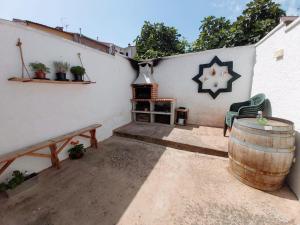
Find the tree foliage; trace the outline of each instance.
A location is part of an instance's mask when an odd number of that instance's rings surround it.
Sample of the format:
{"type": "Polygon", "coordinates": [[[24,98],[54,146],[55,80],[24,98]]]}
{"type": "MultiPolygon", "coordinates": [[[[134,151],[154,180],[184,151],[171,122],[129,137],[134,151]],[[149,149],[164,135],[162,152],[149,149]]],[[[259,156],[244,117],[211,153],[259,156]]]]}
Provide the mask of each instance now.
{"type": "Polygon", "coordinates": [[[253,0],[247,4],[245,9],[239,17],[232,23],[224,17],[219,17],[219,18],[212,16],[205,17],[201,22],[199,38],[190,46],[186,40],[179,34],[176,28],[167,26],[163,23],[152,23],[145,21],[140,34],[135,40],[137,51],[136,59],[141,60],[155,58],[194,51],[199,51],[218,48],[239,46],[257,43],[279,23],[280,17],[285,15],[285,11],[281,8],[280,4],[274,2],[274,0],[253,0]]]}
{"type": "Polygon", "coordinates": [[[238,46],[250,44],[254,44],[260,40],[275,27],[279,24],[280,17],[285,16],[285,11],[281,8],[280,4],[275,3],[271,0],[253,0],[246,5],[246,9],[243,11],[242,15],[237,18],[236,22],[234,22],[230,30],[230,34],[231,34],[229,38],[228,45],[233,46],[238,46]]]}
{"type": "Polygon", "coordinates": [[[187,41],[185,39],[181,38],[181,34],[179,34],[176,28],[167,26],[163,23],[157,23],[151,24],[149,21],[145,21],[140,34],[135,40],[137,50],[137,54],[135,58],[139,60],[155,58],[172,55],[177,54],[185,53],[186,49],[188,45],[187,41]]]}
{"type": "Polygon", "coordinates": [[[242,15],[237,18],[231,25],[230,21],[222,17],[218,18],[211,16],[205,18],[201,23],[199,38],[194,42],[193,47],[194,51],[204,50],[218,48],[239,46],[253,44],[257,42],[273,29],[279,23],[280,17],[285,15],[285,11],[281,9],[281,6],[271,0],[253,0],[246,5],[246,9],[242,13],[242,15]]]}
{"type": "Polygon", "coordinates": [[[206,17],[201,21],[200,32],[199,38],[194,42],[193,46],[193,50],[197,51],[204,50],[212,49],[221,48],[225,46],[227,42],[229,34],[229,31],[231,27],[231,22],[224,17],[217,18],[213,16],[209,16],[207,17],[206,17]]]}

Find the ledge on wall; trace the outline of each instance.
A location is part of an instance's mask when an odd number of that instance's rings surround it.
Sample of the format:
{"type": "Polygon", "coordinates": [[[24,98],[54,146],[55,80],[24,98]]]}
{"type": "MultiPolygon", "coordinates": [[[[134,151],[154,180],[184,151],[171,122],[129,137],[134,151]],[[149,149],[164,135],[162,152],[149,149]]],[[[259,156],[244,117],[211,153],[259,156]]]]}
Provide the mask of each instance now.
{"type": "Polygon", "coordinates": [[[60,84],[92,84],[97,82],[89,81],[62,81],[41,79],[33,79],[25,78],[11,77],[13,78],[9,78],[8,81],[22,82],[27,83],[27,82],[38,83],[43,83],[60,84]]]}

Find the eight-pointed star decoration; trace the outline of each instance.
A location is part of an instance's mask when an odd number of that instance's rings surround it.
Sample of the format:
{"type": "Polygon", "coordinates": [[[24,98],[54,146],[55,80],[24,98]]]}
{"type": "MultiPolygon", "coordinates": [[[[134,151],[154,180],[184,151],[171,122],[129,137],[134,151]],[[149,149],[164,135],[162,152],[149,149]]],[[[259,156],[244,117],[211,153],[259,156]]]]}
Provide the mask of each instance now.
{"type": "Polygon", "coordinates": [[[192,78],[198,85],[198,93],[209,93],[214,99],[222,92],[232,92],[232,82],[238,79],[241,75],[233,71],[233,61],[222,62],[216,55],[209,64],[199,64],[199,74],[192,78]]]}

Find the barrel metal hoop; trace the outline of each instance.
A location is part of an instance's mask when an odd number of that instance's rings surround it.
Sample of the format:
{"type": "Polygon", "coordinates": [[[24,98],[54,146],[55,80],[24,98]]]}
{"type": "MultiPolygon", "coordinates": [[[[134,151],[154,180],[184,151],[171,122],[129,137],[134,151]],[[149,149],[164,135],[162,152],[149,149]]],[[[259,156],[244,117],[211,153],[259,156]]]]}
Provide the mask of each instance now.
{"type": "Polygon", "coordinates": [[[276,131],[268,130],[266,133],[266,130],[259,129],[250,127],[246,127],[236,123],[234,123],[233,126],[235,128],[237,128],[250,134],[258,135],[263,136],[276,137],[280,135],[280,137],[286,138],[290,137],[294,137],[295,136],[295,132],[294,130],[288,131],[290,132],[284,131],[276,131]]]}
{"type": "MultiPolygon", "coordinates": [[[[266,130],[262,128],[266,127],[257,123],[248,123],[243,120],[243,119],[248,118],[256,118],[256,116],[239,116],[235,117],[237,119],[237,123],[238,123],[243,126],[255,129],[262,130],[266,130]]],[[[292,129],[286,129],[289,127],[281,127],[275,126],[278,132],[283,132],[294,131],[294,123],[290,121],[284,119],[273,117],[263,117],[269,120],[272,120],[282,122],[287,124],[291,126],[292,129]]],[[[266,125],[267,127],[269,126],[267,125],[266,125]]]]}
{"type": "Polygon", "coordinates": [[[234,163],[243,168],[253,172],[257,174],[265,175],[278,176],[284,176],[288,174],[289,172],[289,170],[284,172],[278,172],[274,173],[272,172],[260,171],[258,170],[243,164],[233,159],[233,158],[229,153],[229,159],[234,163]]]}
{"type": "Polygon", "coordinates": [[[258,151],[273,153],[291,153],[295,151],[295,146],[292,146],[292,148],[283,148],[281,149],[277,148],[273,148],[261,146],[254,144],[248,142],[242,141],[238,139],[232,135],[230,137],[231,141],[235,142],[235,143],[248,148],[251,148],[258,151]]]}

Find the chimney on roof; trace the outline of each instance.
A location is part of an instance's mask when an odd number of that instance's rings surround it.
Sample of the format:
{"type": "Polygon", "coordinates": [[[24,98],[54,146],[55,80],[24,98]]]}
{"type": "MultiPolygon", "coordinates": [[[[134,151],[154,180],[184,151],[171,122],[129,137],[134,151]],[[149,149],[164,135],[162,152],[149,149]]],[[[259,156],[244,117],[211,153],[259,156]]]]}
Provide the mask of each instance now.
{"type": "Polygon", "coordinates": [[[63,31],[63,27],[59,26],[55,27],[56,30],[63,31]]]}
{"type": "Polygon", "coordinates": [[[16,23],[22,23],[20,24],[26,25],[26,21],[24,20],[12,18],[14,19],[12,21],[16,23]]]}
{"type": "Polygon", "coordinates": [[[280,22],[285,24],[287,26],[288,25],[298,18],[298,16],[283,16],[285,17],[280,17],[280,22]]]}
{"type": "Polygon", "coordinates": [[[13,20],[11,21],[16,22],[24,22],[24,20],[13,18],[13,20]]]}

